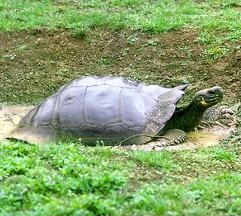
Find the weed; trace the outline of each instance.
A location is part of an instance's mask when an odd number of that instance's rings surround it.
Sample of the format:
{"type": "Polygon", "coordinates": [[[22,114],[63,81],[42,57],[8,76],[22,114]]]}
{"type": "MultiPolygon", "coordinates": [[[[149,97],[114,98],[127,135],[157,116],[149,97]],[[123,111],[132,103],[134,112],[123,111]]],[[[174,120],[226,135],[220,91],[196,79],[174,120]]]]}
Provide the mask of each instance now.
{"type": "Polygon", "coordinates": [[[138,40],[138,38],[136,34],[134,35],[132,35],[127,38],[127,43],[131,45],[134,45],[138,40]]]}
{"type": "Polygon", "coordinates": [[[219,46],[221,47],[212,47],[206,50],[205,53],[207,55],[214,59],[220,58],[221,57],[225,55],[229,50],[228,48],[224,46],[219,46]]]}
{"type": "Polygon", "coordinates": [[[73,30],[71,32],[74,38],[78,39],[82,39],[86,38],[87,34],[87,30],[84,28],[81,28],[73,30]]]}
{"type": "Polygon", "coordinates": [[[1,57],[7,60],[11,61],[15,60],[16,56],[16,54],[8,54],[4,55],[1,57]]]}

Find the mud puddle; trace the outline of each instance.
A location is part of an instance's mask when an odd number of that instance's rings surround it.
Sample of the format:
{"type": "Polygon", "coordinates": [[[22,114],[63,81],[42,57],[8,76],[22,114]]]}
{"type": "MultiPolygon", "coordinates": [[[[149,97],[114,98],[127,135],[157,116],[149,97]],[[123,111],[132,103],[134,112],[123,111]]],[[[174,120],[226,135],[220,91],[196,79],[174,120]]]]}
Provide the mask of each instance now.
{"type": "MultiPolygon", "coordinates": [[[[129,149],[136,150],[153,150],[151,149],[160,150],[164,149],[171,150],[189,150],[208,147],[211,146],[218,145],[220,141],[228,137],[229,135],[234,129],[230,127],[221,127],[220,124],[212,127],[188,133],[188,138],[186,142],[182,144],[174,146],[154,148],[156,144],[155,142],[150,143],[146,145],[135,145],[129,149]]],[[[35,106],[24,106],[20,105],[6,106],[1,105],[0,110],[0,140],[2,140],[15,128],[22,117],[30,110],[35,106]]],[[[119,147],[122,149],[124,147],[119,147]]]]}

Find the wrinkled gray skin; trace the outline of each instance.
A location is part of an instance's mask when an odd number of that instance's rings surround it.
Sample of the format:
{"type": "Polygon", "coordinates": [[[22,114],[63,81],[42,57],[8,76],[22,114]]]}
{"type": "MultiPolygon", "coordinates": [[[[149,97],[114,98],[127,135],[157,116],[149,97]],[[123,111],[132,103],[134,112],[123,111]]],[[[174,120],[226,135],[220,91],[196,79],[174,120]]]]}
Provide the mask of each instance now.
{"type": "Polygon", "coordinates": [[[223,97],[222,89],[217,86],[197,92],[192,102],[187,107],[176,109],[176,104],[184,94],[184,91],[187,85],[181,85],[174,88],[166,88],[155,85],[148,85],[119,77],[103,77],[91,76],[77,79],[62,87],[53,95],[49,97],[38,106],[25,115],[21,120],[16,130],[14,130],[10,137],[31,143],[36,143],[55,142],[59,140],[77,139],[81,138],[84,144],[89,145],[95,145],[98,140],[103,141],[105,145],[130,144],[141,144],[149,142],[152,137],[170,133],[175,138],[175,134],[168,132],[172,129],[180,129],[186,132],[193,129],[200,121],[205,110],[221,101],[223,97]]]}

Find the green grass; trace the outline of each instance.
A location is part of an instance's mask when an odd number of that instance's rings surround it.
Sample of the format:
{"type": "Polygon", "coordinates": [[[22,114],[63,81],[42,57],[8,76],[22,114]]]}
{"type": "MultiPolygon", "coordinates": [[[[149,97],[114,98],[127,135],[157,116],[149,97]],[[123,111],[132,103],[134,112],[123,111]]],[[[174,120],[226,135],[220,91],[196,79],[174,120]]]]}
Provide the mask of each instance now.
{"type": "MultiPolygon", "coordinates": [[[[73,143],[39,146],[4,142],[0,143],[0,216],[24,216],[98,215],[217,215],[241,215],[241,173],[241,160],[240,139],[232,139],[221,146],[205,149],[192,151],[170,152],[164,151],[160,152],[124,151],[101,147],[88,148],[73,143]],[[237,145],[230,144],[231,141],[237,145]]],[[[105,1],[99,0],[62,0],[57,1],[49,0],[40,1],[22,0],[0,0],[0,31],[36,30],[44,28],[50,30],[62,29],[71,31],[73,36],[77,38],[87,37],[89,31],[98,28],[117,30],[127,30],[148,32],[153,35],[181,28],[194,28],[200,31],[196,41],[206,45],[205,54],[214,58],[218,58],[228,52],[233,41],[241,39],[241,27],[240,23],[241,3],[237,0],[182,1],[114,0],[105,1]]],[[[116,64],[110,56],[104,56],[99,60],[104,64],[116,64]]],[[[12,61],[17,57],[13,54],[8,54],[1,57],[12,61]]],[[[128,40],[128,44],[134,44],[137,39],[134,34],[128,40]]],[[[154,46],[159,42],[151,39],[145,45],[154,46]]],[[[18,49],[25,49],[24,45],[18,49]]]]}
{"type": "Polygon", "coordinates": [[[143,31],[153,33],[159,33],[181,28],[196,28],[200,29],[200,35],[198,40],[205,44],[209,45],[206,52],[215,58],[221,56],[226,53],[230,48],[226,45],[226,41],[240,40],[241,36],[241,26],[239,22],[241,18],[241,3],[237,0],[221,0],[199,1],[183,0],[179,1],[169,0],[158,1],[132,0],[112,0],[108,1],[94,0],[89,1],[79,0],[62,0],[57,1],[47,0],[42,1],[10,0],[0,0],[0,30],[5,31],[45,28],[53,30],[56,29],[66,29],[71,31],[75,37],[84,37],[88,31],[94,28],[108,28],[116,30],[123,29],[129,29],[143,31]]]}
{"type": "Polygon", "coordinates": [[[231,146],[227,148],[225,146],[195,151],[171,152],[131,152],[99,147],[89,148],[70,143],[66,144],[39,146],[28,145],[20,143],[14,143],[2,142],[0,146],[0,215],[105,215],[241,215],[241,193],[239,189],[241,185],[241,152],[239,147],[231,146]]]}

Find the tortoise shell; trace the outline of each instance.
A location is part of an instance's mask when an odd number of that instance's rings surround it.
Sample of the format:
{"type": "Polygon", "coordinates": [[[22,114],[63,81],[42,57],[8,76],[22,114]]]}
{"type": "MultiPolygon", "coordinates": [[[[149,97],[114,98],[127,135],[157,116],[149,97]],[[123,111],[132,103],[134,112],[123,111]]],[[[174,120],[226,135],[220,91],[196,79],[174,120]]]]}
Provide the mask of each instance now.
{"type": "Polygon", "coordinates": [[[166,123],[172,116],[175,110],[177,102],[184,94],[185,85],[178,86],[173,88],[167,88],[156,85],[149,85],[120,77],[106,77],[90,76],[74,80],[68,84],[61,87],[56,93],[49,97],[22,118],[17,128],[13,133],[14,138],[33,143],[42,143],[65,139],[80,138],[86,145],[94,145],[97,140],[101,140],[108,145],[113,145],[125,140],[125,144],[136,143],[140,144],[149,141],[151,138],[162,130],[166,123]]]}

